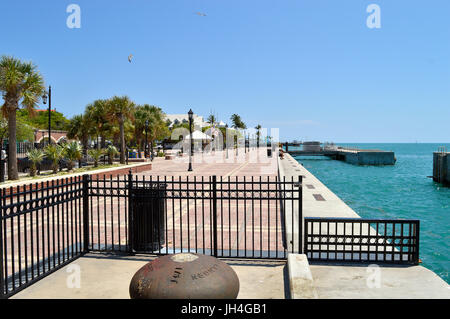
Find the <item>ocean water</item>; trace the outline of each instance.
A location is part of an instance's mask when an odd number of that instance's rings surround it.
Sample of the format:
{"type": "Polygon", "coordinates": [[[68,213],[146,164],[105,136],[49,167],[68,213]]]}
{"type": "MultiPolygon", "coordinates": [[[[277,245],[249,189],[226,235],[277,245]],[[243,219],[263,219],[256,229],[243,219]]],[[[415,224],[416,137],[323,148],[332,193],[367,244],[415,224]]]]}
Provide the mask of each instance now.
{"type": "Polygon", "coordinates": [[[437,150],[439,146],[446,146],[450,151],[450,144],[429,144],[415,143],[413,144],[340,144],[338,145],[366,149],[377,149],[394,151],[397,159],[395,166],[358,166],[321,157],[295,157],[303,165],[363,218],[410,219],[417,219],[421,220],[420,233],[420,257],[423,266],[433,271],[450,284],[449,270],[450,248],[450,189],[436,183],[432,179],[427,177],[432,175],[433,160],[433,152],[437,150]]]}

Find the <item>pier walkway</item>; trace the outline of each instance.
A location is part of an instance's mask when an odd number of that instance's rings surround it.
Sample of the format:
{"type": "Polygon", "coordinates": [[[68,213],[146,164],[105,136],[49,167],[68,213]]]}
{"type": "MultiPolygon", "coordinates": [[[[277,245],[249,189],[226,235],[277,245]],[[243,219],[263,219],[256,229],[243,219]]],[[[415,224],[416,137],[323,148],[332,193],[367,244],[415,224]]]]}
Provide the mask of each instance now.
{"type": "MultiPolygon", "coordinates": [[[[303,217],[333,217],[360,218],[355,212],[298,162],[287,153],[282,161],[274,151],[274,157],[258,162],[253,161],[256,150],[245,153],[239,149],[240,160],[230,154],[229,162],[225,162],[226,156],[223,152],[216,152],[224,161],[217,163],[209,155],[202,159],[200,154],[194,158],[194,172],[187,172],[187,163],[188,157],[177,160],[154,159],[152,170],[138,173],[143,176],[178,176],[182,178],[214,175],[228,177],[273,178],[277,175],[282,179],[291,180],[303,176],[303,184],[288,187],[302,187],[303,207],[303,217]]],[[[313,280],[312,285],[318,298],[450,298],[450,289],[447,283],[431,271],[421,266],[398,266],[382,265],[369,267],[362,263],[316,263],[310,262],[308,268],[313,280]]],[[[154,257],[146,255],[122,256],[94,253],[81,257],[13,296],[13,298],[128,298],[128,287],[130,279],[136,270],[154,257]],[[67,278],[78,266],[81,273],[81,288],[67,286],[67,278]]],[[[289,280],[286,275],[287,263],[282,260],[264,261],[226,259],[237,273],[241,283],[241,288],[238,298],[288,298],[289,280]]],[[[286,240],[289,252],[292,246],[299,248],[299,239],[298,232],[290,233],[292,224],[299,225],[299,206],[286,206],[286,240]],[[294,212],[293,219],[289,219],[290,212],[294,212]]],[[[270,214],[271,234],[278,233],[280,228],[272,228],[277,214],[270,214]]],[[[248,226],[244,223],[243,227],[231,231],[232,236],[239,237],[248,226]]],[[[261,243],[256,235],[255,240],[256,248],[261,243]]],[[[188,210],[183,210],[183,217],[190,214],[188,210]]],[[[231,210],[231,221],[235,216],[231,210]]],[[[246,214],[251,212],[247,206],[246,214]]]]}
{"type": "MultiPolygon", "coordinates": [[[[155,257],[151,255],[112,255],[104,253],[90,253],[81,257],[13,296],[12,299],[21,299],[86,298],[90,299],[101,298],[129,298],[128,288],[131,278],[137,270],[155,257]],[[81,283],[80,287],[68,287],[67,279],[73,269],[80,269],[81,283]]],[[[141,177],[174,176],[183,180],[206,177],[214,175],[233,180],[237,177],[241,180],[245,177],[249,180],[273,179],[278,175],[277,156],[260,160],[256,160],[258,150],[253,149],[247,152],[240,148],[236,157],[231,150],[227,159],[226,152],[216,152],[212,154],[195,154],[193,164],[193,172],[188,172],[188,156],[167,161],[163,158],[155,158],[151,170],[134,174],[141,177]]],[[[239,277],[240,287],[238,298],[253,299],[283,299],[288,297],[286,270],[286,260],[257,260],[229,258],[223,260],[233,268],[239,277]]],[[[233,202],[230,210],[226,210],[224,223],[235,220],[239,211],[239,228],[231,227],[232,244],[237,245],[235,240],[239,235],[241,246],[243,236],[253,230],[249,222],[245,223],[241,215],[245,213],[241,204],[238,209],[233,202]]],[[[270,244],[275,244],[274,235],[281,237],[281,227],[276,227],[276,207],[270,207],[270,227],[264,227],[262,237],[256,222],[254,232],[255,236],[253,242],[256,249],[266,244],[266,233],[269,228],[272,239],[270,244]]],[[[183,199],[183,210],[177,210],[185,220],[188,215],[194,220],[196,211],[193,205],[187,206],[183,199]]],[[[263,205],[261,210],[255,202],[255,211],[259,221],[261,211],[264,218],[267,205],[263,205]]],[[[229,229],[225,227],[224,247],[227,248],[229,229]]],[[[203,207],[208,211],[208,203],[197,200],[198,207],[203,207]]],[[[282,241],[279,240],[276,248],[283,250],[282,241]]],[[[191,223],[190,228],[193,234],[197,224],[191,223]]],[[[109,242],[111,238],[107,232],[105,241],[109,242]]],[[[251,215],[251,208],[247,207],[247,214],[251,215]]],[[[183,223],[185,235],[188,227],[183,223]]],[[[101,211],[104,204],[98,203],[101,211]]],[[[219,223],[219,235],[222,230],[219,223]]],[[[267,151],[261,149],[262,154],[267,151]]],[[[168,239],[172,238],[169,233],[168,239]]]]}

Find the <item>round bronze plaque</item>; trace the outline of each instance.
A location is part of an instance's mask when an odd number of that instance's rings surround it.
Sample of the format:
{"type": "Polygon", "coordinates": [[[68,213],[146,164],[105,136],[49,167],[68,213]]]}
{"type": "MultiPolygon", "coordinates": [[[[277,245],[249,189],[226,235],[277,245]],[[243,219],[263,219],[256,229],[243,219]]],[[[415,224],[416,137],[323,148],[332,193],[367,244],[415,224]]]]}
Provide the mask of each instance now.
{"type": "Polygon", "coordinates": [[[180,254],[168,255],[156,259],[148,263],[138,270],[131,280],[129,291],[131,299],[235,299],[239,291],[239,280],[235,272],[230,266],[214,257],[199,254],[189,253],[178,253],[180,254]]]}

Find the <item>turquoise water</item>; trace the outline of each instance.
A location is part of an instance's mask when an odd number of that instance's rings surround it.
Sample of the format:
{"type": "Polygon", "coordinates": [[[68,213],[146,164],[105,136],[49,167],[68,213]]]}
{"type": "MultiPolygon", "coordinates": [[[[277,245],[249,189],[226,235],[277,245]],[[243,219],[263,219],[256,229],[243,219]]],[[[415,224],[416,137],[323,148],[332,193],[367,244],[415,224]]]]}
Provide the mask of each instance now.
{"type": "Polygon", "coordinates": [[[424,261],[422,265],[432,270],[450,284],[449,271],[450,247],[449,243],[450,237],[449,229],[450,221],[450,189],[436,183],[432,179],[426,177],[432,175],[433,153],[440,146],[446,146],[450,151],[450,144],[345,144],[346,146],[367,149],[381,149],[395,152],[397,160],[395,166],[358,166],[325,158],[295,157],[302,164],[363,218],[412,219],[417,219],[421,220],[420,237],[420,259],[424,261]]]}

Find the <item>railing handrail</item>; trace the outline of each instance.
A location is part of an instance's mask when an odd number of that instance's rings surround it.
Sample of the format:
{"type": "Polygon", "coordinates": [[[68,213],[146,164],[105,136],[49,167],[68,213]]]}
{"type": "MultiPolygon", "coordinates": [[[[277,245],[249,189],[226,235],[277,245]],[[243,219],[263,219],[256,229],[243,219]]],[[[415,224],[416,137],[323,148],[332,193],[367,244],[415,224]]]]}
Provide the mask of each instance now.
{"type": "Polygon", "coordinates": [[[345,221],[366,222],[390,222],[388,223],[397,222],[399,223],[406,222],[410,223],[415,222],[420,222],[420,220],[416,219],[403,219],[399,218],[395,219],[389,219],[367,218],[360,218],[338,217],[304,217],[305,221],[324,221],[322,222],[331,221],[345,221]]]}

